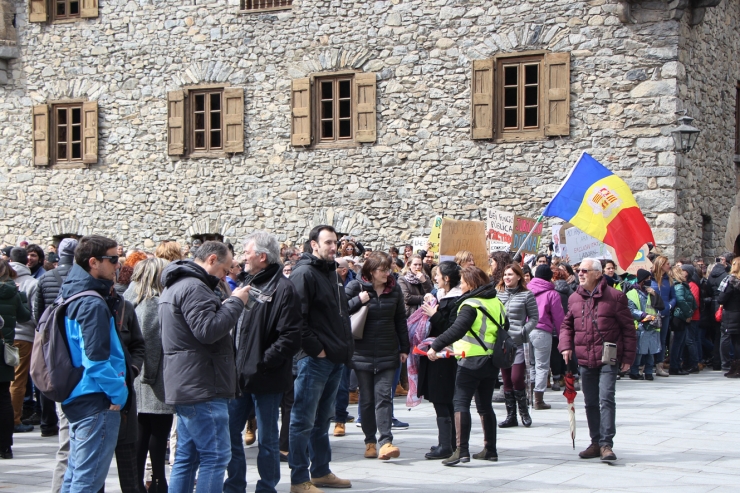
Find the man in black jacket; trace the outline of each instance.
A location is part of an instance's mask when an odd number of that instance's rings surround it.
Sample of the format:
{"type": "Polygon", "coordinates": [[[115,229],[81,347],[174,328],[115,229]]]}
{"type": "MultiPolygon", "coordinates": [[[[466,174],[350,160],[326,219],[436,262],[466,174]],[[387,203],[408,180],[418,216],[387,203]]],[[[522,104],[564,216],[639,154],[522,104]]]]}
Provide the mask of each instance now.
{"type": "Polygon", "coordinates": [[[264,231],[256,231],[246,237],[244,251],[246,279],[244,284],[252,287],[250,302],[240,318],[235,332],[237,377],[239,389],[243,395],[229,401],[229,426],[232,456],[227,469],[228,477],[223,486],[224,493],[242,493],[246,491],[246,461],[241,434],[250,415],[254,412],[257,420],[259,448],[257,463],[260,478],[255,489],[262,492],[276,492],[275,488],[280,479],[280,465],[278,423],[280,404],[284,393],[293,388],[292,359],[300,348],[302,322],[300,300],[293,284],[282,273],[279,244],[277,238],[264,231]]]}
{"type": "Polygon", "coordinates": [[[298,356],[298,373],[295,383],[295,402],[291,413],[289,462],[291,470],[291,493],[322,493],[318,487],[351,488],[351,482],[336,477],[329,468],[331,453],[328,432],[337,392],[345,365],[350,364],[354,347],[349,318],[347,299],[336,271],[337,234],[332,226],[321,225],[313,228],[309,234],[309,241],[314,255],[304,253],[292,271],[290,279],[295,286],[301,301],[302,325],[302,349],[298,356]]]}

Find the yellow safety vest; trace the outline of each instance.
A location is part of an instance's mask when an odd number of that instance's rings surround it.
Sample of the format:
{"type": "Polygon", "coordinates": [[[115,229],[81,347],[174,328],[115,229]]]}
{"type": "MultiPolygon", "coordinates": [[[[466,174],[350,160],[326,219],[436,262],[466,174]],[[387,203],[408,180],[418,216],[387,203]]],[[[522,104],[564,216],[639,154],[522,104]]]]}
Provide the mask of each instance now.
{"type": "Polygon", "coordinates": [[[465,352],[465,357],[478,356],[485,356],[493,353],[493,347],[497,337],[498,328],[478,307],[485,309],[492,318],[498,322],[500,328],[505,324],[503,303],[497,298],[486,299],[476,298],[471,298],[464,301],[458,309],[458,313],[465,306],[469,306],[476,309],[477,316],[471,328],[462,338],[453,344],[454,351],[458,354],[465,352]],[[485,344],[486,348],[482,347],[471,333],[472,330],[485,344]]]}
{"type": "MultiPolygon", "coordinates": [[[[627,298],[635,304],[638,309],[642,309],[637,288],[633,288],[626,294],[627,298]]],[[[649,315],[657,316],[659,312],[652,307],[650,297],[648,294],[647,297],[646,306],[644,311],[649,315]]],[[[639,321],[635,320],[634,322],[637,330],[639,327],[639,321]]]]}

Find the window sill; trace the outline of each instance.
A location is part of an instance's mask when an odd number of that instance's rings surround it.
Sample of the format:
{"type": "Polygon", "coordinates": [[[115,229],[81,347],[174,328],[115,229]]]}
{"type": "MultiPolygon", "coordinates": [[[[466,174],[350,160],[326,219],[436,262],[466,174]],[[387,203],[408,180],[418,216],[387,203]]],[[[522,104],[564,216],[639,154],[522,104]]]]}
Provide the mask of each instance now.
{"type": "Polygon", "coordinates": [[[61,169],[84,169],[88,168],[88,164],[80,162],[58,162],[51,165],[50,168],[61,169]]]}
{"type": "Polygon", "coordinates": [[[57,24],[67,24],[79,22],[83,20],[83,18],[79,17],[74,17],[76,18],[56,19],[52,20],[51,23],[52,25],[57,24]]]}
{"type": "Polygon", "coordinates": [[[356,148],[362,145],[353,140],[353,141],[342,142],[322,143],[317,143],[312,146],[306,148],[308,149],[335,149],[356,148]]]}
{"type": "Polygon", "coordinates": [[[284,6],[265,8],[260,9],[240,10],[237,11],[238,14],[251,14],[269,12],[287,10],[292,10],[292,5],[284,6]]]}
{"type": "Polygon", "coordinates": [[[222,151],[212,151],[208,152],[193,152],[180,158],[184,159],[189,159],[212,158],[228,158],[230,153],[222,151]]]}
{"type": "Polygon", "coordinates": [[[494,139],[494,143],[509,143],[529,141],[543,141],[548,140],[541,131],[534,133],[519,133],[513,134],[497,135],[494,139]]]}

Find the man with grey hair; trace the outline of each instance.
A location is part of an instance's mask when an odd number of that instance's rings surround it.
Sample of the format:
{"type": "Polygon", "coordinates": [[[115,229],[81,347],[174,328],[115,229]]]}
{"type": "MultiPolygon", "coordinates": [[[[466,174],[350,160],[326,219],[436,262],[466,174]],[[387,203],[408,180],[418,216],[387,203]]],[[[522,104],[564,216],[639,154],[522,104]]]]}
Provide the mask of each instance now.
{"type": "Polygon", "coordinates": [[[163,378],[165,389],[165,403],[175,406],[177,417],[177,445],[175,463],[171,472],[169,490],[177,492],[193,491],[196,473],[198,471],[198,489],[205,491],[222,491],[224,473],[231,457],[229,430],[228,401],[236,396],[235,363],[231,333],[250,298],[249,287],[237,288],[223,303],[216,290],[220,281],[230,270],[233,258],[226,245],[215,241],[206,241],[198,248],[193,261],[181,260],[169,264],[162,273],[163,292],[160,297],[159,310],[163,354],[163,378]]]}
{"type": "Polygon", "coordinates": [[[591,446],[578,454],[582,459],[599,458],[603,461],[613,461],[617,459],[612,449],[616,432],[615,409],[615,388],[618,371],[628,371],[636,355],[637,336],[627,298],[622,292],[608,286],[606,279],[602,274],[601,261],[585,257],[577,270],[580,286],[569,298],[569,308],[561,327],[558,348],[567,364],[572,358],[575,350],[580,371],[582,388],[591,441],[591,446]]]}
{"type": "Polygon", "coordinates": [[[222,490],[227,493],[242,493],[246,491],[246,460],[241,434],[253,410],[257,421],[259,449],[257,459],[257,466],[260,478],[256,486],[256,492],[273,492],[280,479],[280,454],[278,424],[280,406],[284,393],[293,388],[293,356],[300,350],[302,324],[301,301],[292,282],[283,275],[278,242],[275,236],[263,231],[255,231],[246,237],[244,248],[245,269],[246,277],[243,284],[251,287],[252,300],[240,318],[235,331],[237,376],[241,396],[229,401],[229,427],[231,442],[231,460],[227,468],[228,476],[222,490]]]}

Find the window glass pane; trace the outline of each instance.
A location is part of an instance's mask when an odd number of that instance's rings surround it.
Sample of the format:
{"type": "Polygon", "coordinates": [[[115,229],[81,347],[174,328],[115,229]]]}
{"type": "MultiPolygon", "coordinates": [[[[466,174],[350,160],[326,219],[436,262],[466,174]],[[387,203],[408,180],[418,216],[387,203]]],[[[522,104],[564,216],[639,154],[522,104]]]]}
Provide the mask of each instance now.
{"type": "Polygon", "coordinates": [[[210,129],[216,130],[221,128],[221,113],[219,112],[212,112],[211,115],[210,121],[211,125],[210,129]]]}
{"type": "Polygon", "coordinates": [[[205,111],[205,95],[201,94],[199,94],[195,96],[195,110],[196,112],[205,111]]]}
{"type": "Polygon", "coordinates": [[[525,68],[525,84],[538,84],[538,65],[526,65],[525,68]]]}
{"type": "Polygon", "coordinates": [[[504,91],[504,107],[513,107],[517,106],[517,91],[518,93],[517,87],[507,87],[504,91]]]}
{"type": "Polygon", "coordinates": [[[58,145],[57,154],[57,159],[62,160],[68,160],[67,151],[67,144],[60,144],[58,145]]]}
{"type": "Polygon", "coordinates": [[[321,118],[324,119],[333,118],[333,106],[332,101],[322,101],[321,106],[321,118]]]}
{"type": "Polygon", "coordinates": [[[76,143],[72,144],[71,148],[72,150],[72,154],[71,159],[80,159],[82,158],[81,147],[81,143],[77,142],[79,143],[76,143]]]}
{"type": "Polygon", "coordinates": [[[205,148],[205,133],[201,131],[202,132],[195,132],[195,136],[194,134],[195,140],[194,147],[198,149],[202,149],[205,148]]]}
{"type": "Polygon", "coordinates": [[[79,14],[79,2],[77,1],[71,1],[70,4],[70,15],[75,15],[79,14]]]}
{"type": "Polygon", "coordinates": [[[73,108],[71,109],[72,117],[72,123],[75,124],[80,124],[81,122],[81,108],[73,108]]]}
{"type": "Polygon", "coordinates": [[[220,110],[221,108],[221,96],[220,92],[215,94],[211,94],[210,97],[210,109],[211,111],[220,110]]]}
{"type": "Polygon", "coordinates": [[[347,138],[351,137],[351,124],[350,120],[340,120],[339,125],[339,137],[342,138],[347,138]]]}
{"type": "Polygon", "coordinates": [[[322,121],[321,124],[321,138],[324,139],[329,138],[327,139],[332,139],[333,137],[333,121],[329,120],[330,121],[322,121]]]}
{"type": "Polygon", "coordinates": [[[198,130],[204,130],[205,128],[205,115],[202,113],[196,113],[195,116],[195,129],[198,130]]]}
{"type": "Polygon", "coordinates": [[[518,66],[508,66],[504,68],[505,75],[504,78],[504,85],[516,85],[518,78],[518,66]]]}
{"type": "Polygon", "coordinates": [[[533,107],[531,108],[525,108],[524,120],[524,127],[536,127],[538,124],[538,107],[533,107]]]}
{"type": "Polygon", "coordinates": [[[76,125],[72,127],[72,141],[80,141],[81,139],[81,126],[77,125],[76,125]]]}
{"type": "Polygon", "coordinates": [[[66,124],[67,122],[67,112],[66,108],[59,108],[57,111],[57,123],[60,124],[66,124]]]}
{"type": "Polygon", "coordinates": [[[524,101],[525,106],[536,105],[538,104],[538,86],[528,86],[524,88],[525,92],[525,103],[524,101]]]}
{"type": "Polygon", "coordinates": [[[66,12],[66,7],[65,2],[58,2],[56,5],[56,15],[59,17],[65,16],[66,12]]]}
{"type": "Polygon", "coordinates": [[[211,134],[211,141],[210,146],[212,149],[215,148],[220,148],[221,146],[221,132],[219,131],[212,131],[211,134]]]}
{"type": "Polygon", "coordinates": [[[513,109],[506,109],[504,112],[504,126],[507,128],[515,127],[514,128],[518,127],[517,118],[517,111],[514,107],[513,109]]]}
{"type": "Polygon", "coordinates": [[[321,98],[324,99],[333,99],[333,90],[332,85],[333,85],[331,81],[325,81],[321,83],[321,98]]]}
{"type": "Polygon", "coordinates": [[[341,100],[339,103],[339,117],[342,118],[350,118],[351,116],[351,107],[350,100],[341,100]]]}
{"type": "Polygon", "coordinates": [[[350,98],[351,90],[351,84],[349,80],[342,80],[344,81],[339,81],[339,98],[350,98]]]}
{"type": "Polygon", "coordinates": [[[63,126],[58,126],[57,139],[58,142],[67,142],[68,138],[67,130],[67,126],[65,125],[61,125],[63,126]]]}

